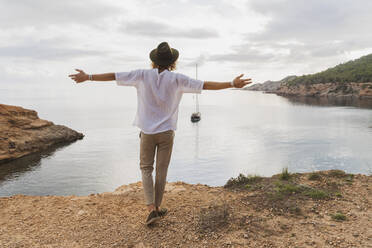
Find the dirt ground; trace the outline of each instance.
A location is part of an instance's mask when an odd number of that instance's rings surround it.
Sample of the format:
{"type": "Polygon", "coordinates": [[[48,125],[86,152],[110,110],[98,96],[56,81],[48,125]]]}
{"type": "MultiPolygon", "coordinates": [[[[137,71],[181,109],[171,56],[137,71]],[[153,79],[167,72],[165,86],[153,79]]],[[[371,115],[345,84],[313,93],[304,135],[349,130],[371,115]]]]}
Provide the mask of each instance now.
{"type": "Polygon", "coordinates": [[[268,178],[243,177],[230,183],[227,187],[210,187],[206,185],[192,185],[180,182],[167,184],[163,207],[169,208],[169,214],[150,227],[144,225],[147,214],[143,201],[143,191],[140,183],[122,186],[113,192],[83,196],[32,196],[18,195],[0,198],[0,247],[162,247],[372,247],[371,176],[361,175],[353,175],[331,171],[317,172],[318,176],[308,174],[291,174],[289,178],[283,178],[279,175],[268,178]]]}

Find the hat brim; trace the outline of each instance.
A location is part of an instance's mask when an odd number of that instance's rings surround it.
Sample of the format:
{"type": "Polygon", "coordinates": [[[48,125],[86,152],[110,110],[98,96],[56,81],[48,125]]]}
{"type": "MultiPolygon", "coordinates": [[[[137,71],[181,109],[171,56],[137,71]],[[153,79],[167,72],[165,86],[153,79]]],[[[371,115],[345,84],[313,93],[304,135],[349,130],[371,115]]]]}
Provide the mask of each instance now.
{"type": "Polygon", "coordinates": [[[171,65],[173,63],[178,59],[179,55],[179,53],[177,49],[171,48],[172,53],[172,57],[171,59],[163,60],[159,59],[157,55],[157,49],[154,49],[151,51],[149,56],[151,60],[152,61],[156,64],[158,65],[165,66],[171,65]]]}

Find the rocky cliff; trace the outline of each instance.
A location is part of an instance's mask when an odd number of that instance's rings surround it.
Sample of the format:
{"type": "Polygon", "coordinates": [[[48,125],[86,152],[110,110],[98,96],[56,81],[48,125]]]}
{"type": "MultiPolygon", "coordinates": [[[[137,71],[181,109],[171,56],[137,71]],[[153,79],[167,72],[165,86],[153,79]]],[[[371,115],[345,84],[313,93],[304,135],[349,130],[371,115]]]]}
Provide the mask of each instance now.
{"type": "Polygon", "coordinates": [[[298,77],[296,76],[288,76],[283,79],[279,81],[270,81],[270,80],[263,83],[258,83],[253,85],[249,87],[244,88],[244,90],[258,91],[262,91],[266,92],[273,93],[284,83],[290,82],[291,81],[296,78],[298,77]]]}
{"type": "Polygon", "coordinates": [[[280,87],[280,82],[278,81],[267,81],[263,83],[258,83],[246,88],[244,88],[244,90],[259,91],[273,91],[278,90],[276,89],[280,87]]]}
{"type": "Polygon", "coordinates": [[[293,96],[330,97],[341,97],[364,98],[372,98],[372,54],[369,54],[358,59],[352,60],[317,73],[297,77],[290,81],[282,84],[274,93],[285,96],[293,96]]]}
{"type": "Polygon", "coordinates": [[[49,121],[40,119],[38,116],[36,111],[22,108],[22,107],[0,104],[0,164],[35,152],[42,151],[54,145],[71,142],[82,139],[84,135],[65,126],[60,125],[56,125],[49,121]]]}
{"type": "Polygon", "coordinates": [[[318,83],[314,84],[282,84],[274,93],[284,96],[300,96],[323,97],[344,97],[367,98],[372,98],[372,83],[318,83]]]}

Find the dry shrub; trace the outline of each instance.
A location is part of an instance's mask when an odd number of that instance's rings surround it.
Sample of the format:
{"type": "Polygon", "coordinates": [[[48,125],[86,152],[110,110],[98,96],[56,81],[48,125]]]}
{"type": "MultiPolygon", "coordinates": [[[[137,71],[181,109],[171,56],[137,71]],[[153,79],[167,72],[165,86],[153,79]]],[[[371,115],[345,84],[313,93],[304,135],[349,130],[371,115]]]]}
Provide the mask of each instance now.
{"type": "Polygon", "coordinates": [[[344,171],[340,170],[330,170],[328,173],[328,175],[333,177],[342,178],[346,176],[347,175],[344,171]]]}
{"type": "Polygon", "coordinates": [[[252,185],[261,182],[263,178],[261,176],[257,175],[249,175],[239,174],[239,176],[235,178],[230,178],[224,186],[226,188],[245,187],[243,186],[252,185]]]}
{"type": "Polygon", "coordinates": [[[214,232],[221,229],[223,227],[227,226],[229,223],[231,215],[230,210],[231,212],[231,208],[225,201],[224,203],[218,204],[213,204],[200,210],[196,217],[196,225],[199,232],[199,233],[203,233],[214,232]]]}

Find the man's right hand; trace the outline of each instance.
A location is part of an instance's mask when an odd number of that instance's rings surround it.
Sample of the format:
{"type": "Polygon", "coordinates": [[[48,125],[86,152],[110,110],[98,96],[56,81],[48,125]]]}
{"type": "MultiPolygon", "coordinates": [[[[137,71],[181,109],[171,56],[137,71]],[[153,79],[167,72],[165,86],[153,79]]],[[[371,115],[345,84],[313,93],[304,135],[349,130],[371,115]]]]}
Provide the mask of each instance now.
{"type": "Polygon", "coordinates": [[[85,81],[88,80],[89,76],[84,71],[79,69],[74,69],[80,73],[74,74],[69,75],[69,77],[77,83],[80,83],[85,81]]]}
{"type": "Polygon", "coordinates": [[[246,79],[244,79],[242,78],[244,74],[242,74],[240,75],[233,80],[233,83],[234,87],[239,88],[241,88],[248,84],[252,83],[250,78],[246,79]]]}
{"type": "MultiPolygon", "coordinates": [[[[206,90],[218,90],[222,89],[231,88],[232,87],[231,82],[219,82],[205,81],[203,85],[203,89],[206,90]]],[[[237,88],[241,88],[247,85],[248,84],[252,83],[251,79],[250,78],[246,79],[242,78],[244,74],[241,74],[232,81],[233,85],[233,87],[237,88]]]]}

